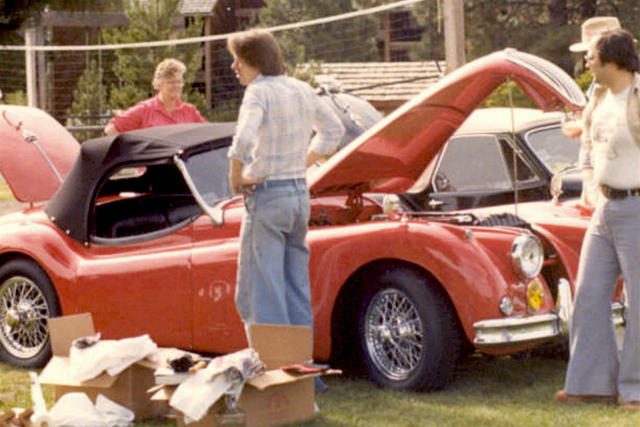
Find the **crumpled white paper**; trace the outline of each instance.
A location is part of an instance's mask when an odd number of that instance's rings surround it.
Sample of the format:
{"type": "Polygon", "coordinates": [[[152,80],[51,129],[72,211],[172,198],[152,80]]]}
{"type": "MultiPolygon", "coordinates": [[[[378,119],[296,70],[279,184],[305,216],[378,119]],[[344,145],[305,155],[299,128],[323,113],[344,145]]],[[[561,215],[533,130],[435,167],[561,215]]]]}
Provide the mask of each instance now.
{"type": "Polygon", "coordinates": [[[260,361],[258,353],[252,347],[230,354],[214,358],[207,367],[199,371],[180,384],[173,394],[169,402],[170,406],[184,413],[186,422],[188,423],[202,419],[212,405],[225,394],[233,393],[235,398],[239,395],[246,381],[265,370],[264,364],[260,361]]]}
{"type": "Polygon", "coordinates": [[[48,413],[35,413],[31,418],[31,422],[37,427],[43,426],[54,427],[64,426],[67,427],[124,427],[132,425],[134,418],[134,413],[127,408],[118,404],[99,394],[94,405],[85,393],[77,392],[72,392],[62,396],[48,413]]]}
{"type": "Polygon", "coordinates": [[[89,380],[94,378],[106,371],[110,375],[115,376],[136,362],[154,354],[158,348],[156,344],[146,334],[138,337],[129,338],[118,340],[102,340],[89,347],[83,348],[78,348],[72,345],[70,351],[70,374],[75,381],[81,382],[89,380]]]}

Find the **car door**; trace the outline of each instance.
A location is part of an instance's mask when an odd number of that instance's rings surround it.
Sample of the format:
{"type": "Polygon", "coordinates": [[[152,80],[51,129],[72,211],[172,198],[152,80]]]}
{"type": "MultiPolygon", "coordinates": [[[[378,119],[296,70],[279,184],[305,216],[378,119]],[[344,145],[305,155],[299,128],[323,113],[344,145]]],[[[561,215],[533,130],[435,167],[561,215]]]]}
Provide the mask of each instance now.
{"type": "Polygon", "coordinates": [[[108,246],[92,245],[85,250],[77,265],[77,301],[80,311],[92,313],[96,331],[109,331],[107,338],[123,338],[147,333],[158,345],[191,348],[192,344],[191,270],[192,230],[189,226],[173,233],[138,243],[108,246]]]}

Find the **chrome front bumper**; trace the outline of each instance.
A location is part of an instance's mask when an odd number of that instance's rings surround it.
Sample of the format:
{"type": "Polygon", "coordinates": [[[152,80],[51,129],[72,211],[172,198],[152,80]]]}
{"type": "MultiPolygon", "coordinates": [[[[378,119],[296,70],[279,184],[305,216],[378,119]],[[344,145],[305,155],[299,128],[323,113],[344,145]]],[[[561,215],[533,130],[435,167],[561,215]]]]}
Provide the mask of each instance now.
{"type": "MultiPolygon", "coordinates": [[[[549,313],[524,317],[512,318],[489,319],[474,323],[475,336],[474,345],[481,347],[496,347],[523,344],[551,340],[558,337],[567,337],[569,332],[569,318],[572,311],[573,305],[569,282],[562,278],[558,285],[558,294],[556,307],[553,312],[549,313]]],[[[612,305],[612,321],[615,326],[624,326],[624,304],[615,301],[612,305]]]]}

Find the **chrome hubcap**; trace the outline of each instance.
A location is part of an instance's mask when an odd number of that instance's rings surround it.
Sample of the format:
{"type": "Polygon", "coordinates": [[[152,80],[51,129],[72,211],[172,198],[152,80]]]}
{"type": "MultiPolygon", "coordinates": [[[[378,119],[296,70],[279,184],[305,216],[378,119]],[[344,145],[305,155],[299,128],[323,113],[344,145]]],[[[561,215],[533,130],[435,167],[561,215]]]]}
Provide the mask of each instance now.
{"type": "Polygon", "coordinates": [[[33,281],[25,277],[14,276],[0,284],[0,343],[14,357],[24,359],[33,357],[39,353],[47,342],[48,335],[46,321],[49,316],[49,311],[46,300],[41,291],[33,281]]]}
{"type": "Polygon", "coordinates": [[[404,292],[396,289],[388,289],[375,295],[367,310],[365,320],[365,340],[368,351],[374,364],[384,375],[393,380],[405,380],[417,367],[422,357],[423,347],[423,325],[415,306],[404,292]]]}

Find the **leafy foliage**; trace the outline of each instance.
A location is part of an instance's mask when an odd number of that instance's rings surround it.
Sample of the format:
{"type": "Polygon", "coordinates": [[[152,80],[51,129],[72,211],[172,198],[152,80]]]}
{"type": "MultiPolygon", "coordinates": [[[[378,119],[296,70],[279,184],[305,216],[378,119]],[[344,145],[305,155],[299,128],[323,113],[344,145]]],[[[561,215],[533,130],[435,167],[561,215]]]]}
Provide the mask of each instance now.
{"type": "MultiPolygon", "coordinates": [[[[377,29],[377,21],[373,18],[333,22],[308,28],[289,30],[276,34],[282,47],[286,60],[293,66],[311,60],[333,62],[366,61],[379,59],[375,41],[377,29]]],[[[315,0],[272,0],[260,11],[260,22],[262,27],[267,27],[298,22],[350,12],[354,10],[350,0],[319,1],[315,0]]]]}
{"type": "Polygon", "coordinates": [[[48,7],[54,10],[92,10],[109,8],[112,9],[120,5],[123,0],[36,0],[22,1],[0,0],[0,31],[0,39],[3,39],[10,32],[19,29],[26,20],[31,19],[37,19],[45,9],[48,7]]]}
{"type": "MultiPolygon", "coordinates": [[[[96,60],[91,60],[89,66],[85,71],[79,80],[76,88],[73,93],[74,100],[70,109],[68,115],[75,118],[72,123],[66,125],[102,125],[102,121],[100,117],[108,113],[107,96],[107,91],[103,81],[103,73],[96,60]]],[[[87,134],[82,133],[82,137],[87,138],[96,137],[101,135],[102,131],[93,131],[87,134]]],[[[84,139],[79,135],[75,135],[78,140],[84,139]]]]}
{"type": "Polygon", "coordinates": [[[537,108],[531,100],[514,82],[509,82],[501,85],[483,102],[482,107],[514,107],[537,108]]]}

